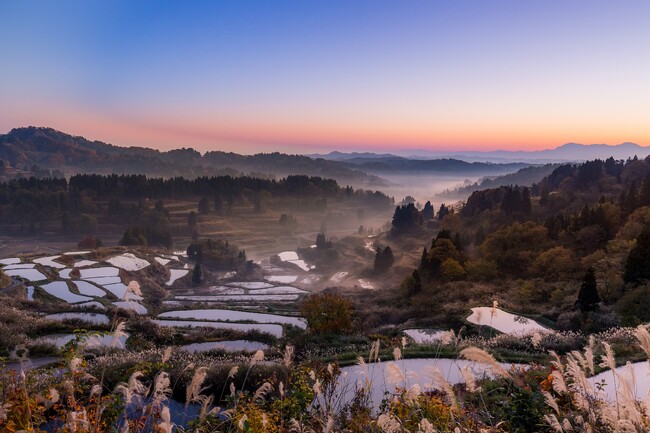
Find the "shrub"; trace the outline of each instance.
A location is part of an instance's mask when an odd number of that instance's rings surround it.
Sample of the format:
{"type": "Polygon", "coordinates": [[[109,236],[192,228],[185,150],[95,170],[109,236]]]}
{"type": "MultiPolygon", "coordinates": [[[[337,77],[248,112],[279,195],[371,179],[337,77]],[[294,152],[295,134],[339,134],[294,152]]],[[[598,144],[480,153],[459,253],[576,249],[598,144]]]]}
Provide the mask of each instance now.
{"type": "Polygon", "coordinates": [[[301,315],[305,318],[312,333],[318,334],[333,333],[347,333],[351,331],[352,319],[352,303],[346,298],[333,291],[327,291],[317,294],[313,294],[303,301],[300,307],[301,315]]]}

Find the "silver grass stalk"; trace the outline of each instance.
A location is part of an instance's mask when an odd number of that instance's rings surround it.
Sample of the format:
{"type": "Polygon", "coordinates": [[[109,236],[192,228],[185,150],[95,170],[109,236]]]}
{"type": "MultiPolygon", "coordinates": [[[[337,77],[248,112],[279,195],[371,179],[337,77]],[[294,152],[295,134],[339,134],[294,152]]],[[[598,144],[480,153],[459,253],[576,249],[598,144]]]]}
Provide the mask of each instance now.
{"type": "Polygon", "coordinates": [[[169,433],[173,432],[172,431],[173,426],[171,422],[170,411],[168,406],[163,406],[160,412],[160,415],[162,420],[158,425],[159,428],[161,432],[169,433]]]}
{"type": "Polygon", "coordinates": [[[431,422],[425,418],[424,418],[419,422],[418,427],[419,431],[425,433],[432,433],[436,432],[435,428],[431,422]]]}
{"type": "Polygon", "coordinates": [[[385,371],[387,375],[388,382],[393,384],[397,384],[406,382],[406,378],[400,367],[396,363],[392,362],[388,362],[385,368],[385,371]]]}
{"type": "Polygon", "coordinates": [[[323,432],[325,433],[329,433],[334,432],[335,419],[330,415],[328,415],[327,421],[324,427],[323,432]]]}
{"type": "Polygon", "coordinates": [[[273,389],[272,385],[268,382],[264,382],[256,391],[253,397],[253,400],[256,400],[262,398],[272,391],[273,389]]]}
{"type": "Polygon", "coordinates": [[[422,393],[420,385],[417,383],[408,388],[404,395],[404,398],[407,403],[412,403],[416,401],[422,393]]]}
{"type": "Polygon", "coordinates": [[[451,386],[444,376],[441,370],[437,367],[430,367],[425,367],[425,371],[432,380],[431,386],[439,390],[442,390],[447,396],[448,400],[455,410],[459,410],[458,402],[451,386]]]}
{"type": "Polygon", "coordinates": [[[476,379],[473,372],[469,366],[465,366],[460,369],[461,375],[465,382],[468,392],[474,392],[478,391],[476,379]]]}
{"type": "Polygon", "coordinates": [[[199,397],[202,390],[201,387],[207,376],[208,367],[199,367],[195,372],[193,377],[190,383],[186,389],[186,407],[191,402],[195,402],[199,397]]]}
{"type": "Polygon", "coordinates": [[[295,348],[291,345],[286,345],[285,350],[283,357],[283,362],[286,367],[291,367],[293,363],[294,349],[295,348]]]}
{"type": "Polygon", "coordinates": [[[162,362],[163,364],[170,360],[170,359],[172,355],[173,348],[171,347],[166,347],[163,353],[162,360],[162,362]]]}
{"type": "Polygon", "coordinates": [[[557,432],[563,432],[562,426],[559,421],[555,414],[549,414],[544,416],[544,418],[547,423],[551,428],[557,432]]]}
{"type": "Polygon", "coordinates": [[[502,377],[511,379],[512,375],[496,361],[493,356],[488,353],[487,352],[476,347],[469,347],[464,349],[460,352],[460,356],[468,360],[476,362],[483,363],[487,364],[490,368],[490,369],[494,374],[502,377]]]}
{"type": "Polygon", "coordinates": [[[647,329],[644,325],[639,325],[635,330],[635,338],[639,341],[639,345],[646,354],[646,358],[650,359],[650,334],[647,329]]]}
{"type": "Polygon", "coordinates": [[[247,421],[248,417],[249,416],[245,415],[239,420],[238,425],[238,427],[240,431],[243,431],[245,428],[245,422],[247,421]]]}
{"type": "Polygon", "coordinates": [[[172,393],[171,384],[169,376],[166,372],[160,372],[156,377],[154,382],[154,386],[153,397],[154,404],[158,404],[170,397],[172,393]]]}
{"type": "Polygon", "coordinates": [[[554,410],[556,414],[559,414],[559,408],[557,402],[549,392],[544,390],[543,392],[542,390],[542,394],[544,397],[546,404],[554,410]]]}
{"type": "Polygon", "coordinates": [[[402,426],[399,420],[394,416],[390,414],[381,414],[377,419],[377,424],[379,428],[383,431],[387,433],[395,433],[403,431],[402,426]]]}
{"type": "Polygon", "coordinates": [[[251,364],[253,365],[258,363],[264,360],[264,352],[261,350],[257,350],[252,357],[250,361],[251,364]]]}
{"type": "Polygon", "coordinates": [[[126,325],[126,321],[119,321],[121,322],[117,323],[113,332],[110,346],[111,348],[115,348],[119,342],[120,337],[126,337],[127,335],[125,332],[126,325]]]}
{"type": "Polygon", "coordinates": [[[557,371],[553,371],[551,374],[552,378],[552,386],[554,391],[559,394],[564,394],[568,393],[567,386],[563,374],[557,371]]]}
{"type": "Polygon", "coordinates": [[[614,373],[616,369],[616,364],[614,354],[610,344],[607,342],[603,343],[606,353],[604,356],[601,356],[602,361],[601,363],[601,367],[606,367],[610,369],[614,373]]]}

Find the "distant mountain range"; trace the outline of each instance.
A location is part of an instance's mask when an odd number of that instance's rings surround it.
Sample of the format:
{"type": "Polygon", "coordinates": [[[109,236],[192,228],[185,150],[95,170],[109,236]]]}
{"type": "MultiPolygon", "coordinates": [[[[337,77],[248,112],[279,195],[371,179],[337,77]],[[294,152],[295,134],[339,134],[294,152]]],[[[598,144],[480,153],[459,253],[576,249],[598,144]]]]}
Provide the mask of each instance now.
{"type": "Polygon", "coordinates": [[[359,153],[355,152],[351,153],[334,152],[327,154],[312,154],[311,157],[322,158],[339,161],[400,158],[415,159],[449,158],[458,159],[469,162],[490,162],[494,163],[523,162],[534,164],[541,164],[567,162],[578,162],[596,159],[605,159],[611,157],[618,159],[625,159],[637,156],[642,159],[650,154],[650,148],[627,142],[617,145],[595,144],[587,145],[572,143],[568,143],[553,149],[534,151],[507,151],[503,150],[491,151],[476,151],[446,152],[426,150],[407,150],[396,152],[392,154],[359,153]]]}
{"type": "Polygon", "coordinates": [[[120,174],[140,174],[167,178],[176,176],[193,177],[229,174],[235,176],[249,174],[259,177],[273,176],[280,177],[295,174],[304,174],[335,179],[340,183],[358,186],[381,187],[388,183],[380,175],[407,174],[445,174],[487,176],[514,172],[531,164],[525,163],[514,163],[498,164],[487,162],[470,162],[449,158],[436,159],[408,158],[387,154],[382,155],[369,153],[357,154],[332,153],[325,158],[318,156],[290,155],[278,153],[243,155],[227,152],[213,151],[202,154],[191,148],[163,151],[140,147],[122,147],[67,134],[50,128],[28,127],[14,129],[0,136],[0,160],[4,161],[0,174],[2,179],[19,176],[48,176],[48,171],[66,175],[79,173],[120,174]]]}

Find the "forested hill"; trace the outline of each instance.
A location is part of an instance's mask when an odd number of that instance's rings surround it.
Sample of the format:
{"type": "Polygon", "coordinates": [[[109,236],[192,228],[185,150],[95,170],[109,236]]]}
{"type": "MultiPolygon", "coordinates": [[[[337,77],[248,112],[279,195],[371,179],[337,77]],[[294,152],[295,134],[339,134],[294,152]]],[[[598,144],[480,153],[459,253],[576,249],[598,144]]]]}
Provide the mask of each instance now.
{"type": "Polygon", "coordinates": [[[530,164],[517,162],[500,164],[485,162],[467,162],[462,160],[450,158],[428,159],[424,160],[420,159],[412,159],[394,156],[387,157],[355,157],[342,161],[350,167],[357,167],[364,171],[377,174],[406,173],[412,174],[417,173],[461,173],[470,174],[483,173],[494,174],[514,172],[522,168],[530,166],[530,164]]]}
{"type": "Polygon", "coordinates": [[[448,190],[438,195],[440,198],[455,198],[470,195],[473,191],[504,186],[512,186],[516,185],[523,186],[531,186],[540,181],[545,177],[549,175],[557,168],[562,165],[558,163],[553,163],[540,166],[532,166],[523,168],[514,173],[507,174],[494,177],[487,177],[471,185],[460,187],[452,190],[448,190]]]}
{"type": "Polygon", "coordinates": [[[434,293],[445,299],[449,310],[467,298],[465,291],[458,291],[458,282],[480,282],[482,293],[499,300],[507,300],[509,309],[537,313],[554,322],[558,328],[594,332],[618,325],[635,325],[650,320],[650,170],[650,157],[645,159],[595,160],[576,165],[562,165],[531,187],[505,186],[474,191],[462,207],[451,210],[442,205],[436,214],[430,202],[420,211],[411,204],[397,208],[393,218],[391,236],[394,241],[412,247],[414,238],[426,244],[417,270],[404,283],[405,292],[417,303],[434,293]]]}
{"type": "Polygon", "coordinates": [[[141,147],[120,147],[98,141],[90,141],[82,137],[74,136],[48,128],[28,127],[14,129],[0,137],[0,178],[8,179],[19,176],[48,176],[48,172],[53,174],[70,176],[77,173],[124,174],[141,174],[158,177],[182,176],[186,177],[253,174],[258,177],[271,175],[277,177],[305,174],[335,179],[340,183],[384,185],[384,180],[338,162],[280,153],[245,155],[221,152],[209,152],[203,155],[192,149],[183,148],[165,152],[141,147]]]}

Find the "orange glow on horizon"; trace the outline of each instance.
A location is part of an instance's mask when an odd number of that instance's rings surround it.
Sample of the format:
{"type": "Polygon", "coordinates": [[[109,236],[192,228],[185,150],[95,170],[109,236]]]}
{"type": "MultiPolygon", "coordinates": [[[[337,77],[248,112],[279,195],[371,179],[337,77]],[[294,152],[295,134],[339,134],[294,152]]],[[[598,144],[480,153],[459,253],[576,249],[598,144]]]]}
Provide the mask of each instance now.
{"type": "Polygon", "coordinates": [[[233,119],[215,120],[209,117],[184,119],[171,117],[163,118],[154,114],[146,117],[100,115],[89,112],[82,113],[62,109],[35,114],[32,126],[47,126],[75,135],[81,135],[90,140],[99,140],[119,146],[143,146],[166,150],[182,147],[193,147],[201,151],[220,150],[242,153],[272,152],[276,151],[298,153],[328,152],[334,150],[349,151],[353,150],[385,152],[416,149],[447,151],[485,151],[496,150],[529,151],[551,149],[569,142],[588,144],[601,143],[613,145],[625,142],[633,142],[643,146],[650,144],[650,133],[637,125],[623,125],[618,129],[622,134],[611,134],[611,124],[607,128],[574,121],[571,127],[568,122],[548,128],[524,121],[505,126],[489,120],[481,122],[468,122],[472,127],[454,123],[424,125],[415,123],[381,122],[370,120],[338,122],[329,125],[306,119],[297,119],[289,123],[278,118],[249,120],[233,119]]]}

